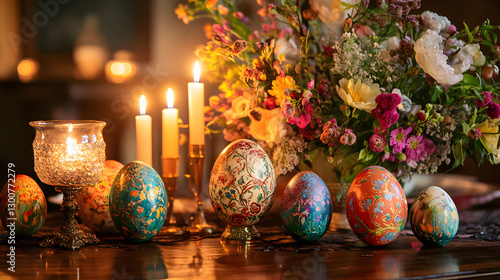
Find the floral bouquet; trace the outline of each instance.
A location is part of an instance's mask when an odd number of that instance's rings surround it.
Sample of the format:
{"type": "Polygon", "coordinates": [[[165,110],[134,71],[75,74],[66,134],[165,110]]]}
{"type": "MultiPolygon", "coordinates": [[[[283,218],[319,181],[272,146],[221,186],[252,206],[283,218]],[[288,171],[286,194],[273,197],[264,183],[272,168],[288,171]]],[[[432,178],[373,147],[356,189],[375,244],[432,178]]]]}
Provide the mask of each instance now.
{"type": "Polygon", "coordinates": [[[197,48],[196,52],[213,82],[220,82],[220,94],[210,97],[210,105],[205,111],[208,122],[208,130],[214,132],[216,126],[223,128],[224,138],[229,141],[241,138],[254,138],[264,147],[273,161],[277,174],[284,174],[299,165],[315,162],[317,156],[331,163],[340,183],[350,182],[363,167],[378,164],[388,169],[400,180],[417,173],[434,173],[442,163],[449,164],[454,158],[453,168],[463,163],[468,155],[479,165],[486,159],[492,163],[499,163],[500,95],[494,79],[499,73],[500,46],[496,45],[499,26],[491,26],[488,20],[478,27],[459,30],[447,18],[428,11],[413,15],[410,10],[420,8],[420,0],[349,0],[345,2],[338,0],[282,0],[280,5],[257,0],[258,10],[253,23],[235,4],[243,1],[219,0],[190,0],[185,4],[180,4],[176,10],[177,16],[187,24],[192,20],[203,17],[211,18],[214,22],[203,27],[210,42],[197,48]]]}

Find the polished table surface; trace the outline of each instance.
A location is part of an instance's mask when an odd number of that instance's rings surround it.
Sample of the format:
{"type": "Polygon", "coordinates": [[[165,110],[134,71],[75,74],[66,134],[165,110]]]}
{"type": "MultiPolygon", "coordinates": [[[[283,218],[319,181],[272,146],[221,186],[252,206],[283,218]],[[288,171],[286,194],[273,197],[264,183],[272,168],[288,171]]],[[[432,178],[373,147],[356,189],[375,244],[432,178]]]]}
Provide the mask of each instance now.
{"type": "MultiPolygon", "coordinates": [[[[221,242],[220,235],[172,234],[163,229],[152,241],[138,244],[130,243],[118,234],[98,235],[102,244],[83,247],[75,251],[58,248],[40,248],[37,243],[57,229],[62,221],[62,215],[56,211],[49,212],[46,223],[40,232],[27,239],[16,239],[16,264],[15,273],[9,272],[6,261],[0,262],[0,279],[175,279],[285,279],[466,279],[478,277],[482,279],[500,279],[500,209],[481,209],[462,211],[459,233],[456,238],[442,248],[425,248],[412,234],[408,227],[398,239],[388,245],[380,247],[370,247],[361,242],[351,231],[330,231],[318,242],[311,244],[297,243],[278,225],[279,217],[273,214],[268,216],[257,226],[262,235],[260,240],[251,243],[221,242]]],[[[6,240],[7,234],[4,230],[0,235],[2,261],[6,258],[7,251],[6,240]]]]}

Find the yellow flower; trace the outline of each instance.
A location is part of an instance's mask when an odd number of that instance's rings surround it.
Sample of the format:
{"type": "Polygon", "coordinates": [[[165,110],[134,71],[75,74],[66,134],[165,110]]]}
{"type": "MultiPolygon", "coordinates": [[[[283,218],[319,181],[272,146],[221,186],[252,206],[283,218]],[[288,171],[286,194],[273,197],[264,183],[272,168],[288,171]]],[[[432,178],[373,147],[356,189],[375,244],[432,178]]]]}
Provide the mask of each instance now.
{"type": "Polygon", "coordinates": [[[499,129],[498,124],[499,126],[500,119],[495,119],[490,121],[485,121],[477,125],[476,129],[477,128],[481,130],[481,136],[480,138],[481,142],[488,152],[493,154],[499,157],[498,141],[499,143],[499,129]]]}
{"type": "Polygon", "coordinates": [[[260,120],[252,120],[249,127],[250,133],[255,139],[270,142],[280,142],[287,134],[288,130],[288,126],[284,117],[281,112],[281,108],[276,108],[272,110],[268,110],[258,107],[254,109],[256,113],[260,114],[260,120]]]}
{"type": "Polygon", "coordinates": [[[283,77],[279,76],[272,83],[272,89],[268,91],[269,94],[275,97],[276,97],[276,103],[281,106],[286,94],[285,93],[288,89],[288,91],[296,89],[298,89],[296,86],[295,81],[291,76],[287,76],[283,77]]]}
{"type": "Polygon", "coordinates": [[[359,109],[363,109],[369,112],[374,109],[377,105],[375,101],[376,97],[381,94],[378,84],[372,84],[361,82],[360,80],[346,79],[344,78],[339,81],[339,86],[337,86],[337,92],[341,99],[349,105],[355,108],[359,109]]]}
{"type": "Polygon", "coordinates": [[[206,3],[206,8],[209,9],[213,8],[218,2],[218,0],[208,0],[206,3]]]}

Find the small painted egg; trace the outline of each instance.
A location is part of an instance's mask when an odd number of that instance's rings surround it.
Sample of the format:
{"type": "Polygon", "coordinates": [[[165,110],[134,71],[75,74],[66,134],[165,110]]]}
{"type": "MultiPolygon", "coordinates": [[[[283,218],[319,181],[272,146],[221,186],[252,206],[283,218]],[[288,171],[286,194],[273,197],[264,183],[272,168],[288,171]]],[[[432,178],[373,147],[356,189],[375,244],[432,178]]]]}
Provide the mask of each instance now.
{"type": "Polygon", "coordinates": [[[13,178],[9,178],[7,182],[0,193],[0,215],[1,221],[5,229],[10,232],[14,226],[16,236],[27,237],[32,235],[39,231],[45,221],[47,213],[47,203],[43,192],[37,183],[30,177],[26,175],[20,174],[13,178]]]}
{"type": "Polygon", "coordinates": [[[282,197],[281,206],[281,220],[286,230],[296,241],[313,242],[322,237],[328,228],[332,217],[332,203],[330,194],[326,185],[320,177],[313,172],[305,171],[297,174],[289,181],[282,197]]]}
{"type": "Polygon", "coordinates": [[[258,222],[273,205],[276,186],[276,177],[274,168],[268,156],[264,150],[254,142],[250,140],[243,139],[232,142],[221,152],[214,164],[211,174],[209,186],[210,188],[209,193],[213,208],[221,220],[233,226],[240,227],[250,226],[258,222]]]}
{"type": "Polygon", "coordinates": [[[396,239],[404,228],[406,222],[408,210],[406,197],[397,179],[388,171],[384,168],[379,166],[371,166],[364,169],[356,176],[351,185],[347,195],[346,214],[351,228],[358,237],[361,240],[367,244],[376,246],[388,244],[396,239]]]}
{"type": "Polygon", "coordinates": [[[156,171],[144,162],[137,161],[133,161],[124,166],[117,174],[110,191],[110,211],[112,219],[115,225],[125,238],[137,242],[147,241],[153,238],[161,229],[165,221],[168,202],[167,196],[163,181],[156,171]]]}
{"type": "Polygon", "coordinates": [[[409,218],[412,229],[416,237],[424,244],[433,247],[442,247],[453,239],[457,232],[459,224],[459,217],[457,209],[452,199],[441,187],[434,186],[423,189],[416,198],[410,210],[409,218]]]}
{"type": "Polygon", "coordinates": [[[99,182],[91,186],[84,186],[82,189],[77,195],[80,217],[85,225],[95,232],[115,232],[117,229],[112,220],[109,210],[109,196],[112,184],[118,172],[125,166],[119,162],[112,160],[106,160],[103,172],[99,180],[99,182]]]}

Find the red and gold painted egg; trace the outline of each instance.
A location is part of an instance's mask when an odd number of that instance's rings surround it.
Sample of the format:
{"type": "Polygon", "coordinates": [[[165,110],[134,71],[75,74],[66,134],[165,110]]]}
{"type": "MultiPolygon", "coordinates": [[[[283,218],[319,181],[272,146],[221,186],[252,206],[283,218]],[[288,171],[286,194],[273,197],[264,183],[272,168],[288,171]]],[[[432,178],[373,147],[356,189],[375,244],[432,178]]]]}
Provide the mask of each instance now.
{"type": "Polygon", "coordinates": [[[20,174],[13,178],[9,178],[8,182],[4,186],[0,194],[0,216],[3,227],[10,231],[10,225],[14,225],[16,236],[22,236],[24,237],[31,236],[40,230],[45,221],[47,213],[47,204],[43,192],[37,183],[30,177],[26,175],[20,174]]]}
{"type": "Polygon", "coordinates": [[[116,232],[117,230],[112,220],[109,208],[109,195],[114,180],[119,171],[122,169],[124,165],[117,161],[111,160],[106,160],[104,170],[97,184],[90,186],[84,186],[77,196],[79,209],[79,214],[83,223],[95,232],[116,232]]]}
{"type": "Polygon", "coordinates": [[[371,166],[362,170],[355,178],[352,183],[347,195],[346,215],[351,228],[358,237],[360,239],[367,244],[377,246],[388,244],[396,239],[404,228],[406,222],[408,210],[406,197],[397,179],[388,171],[384,168],[379,166],[371,166]]]}

